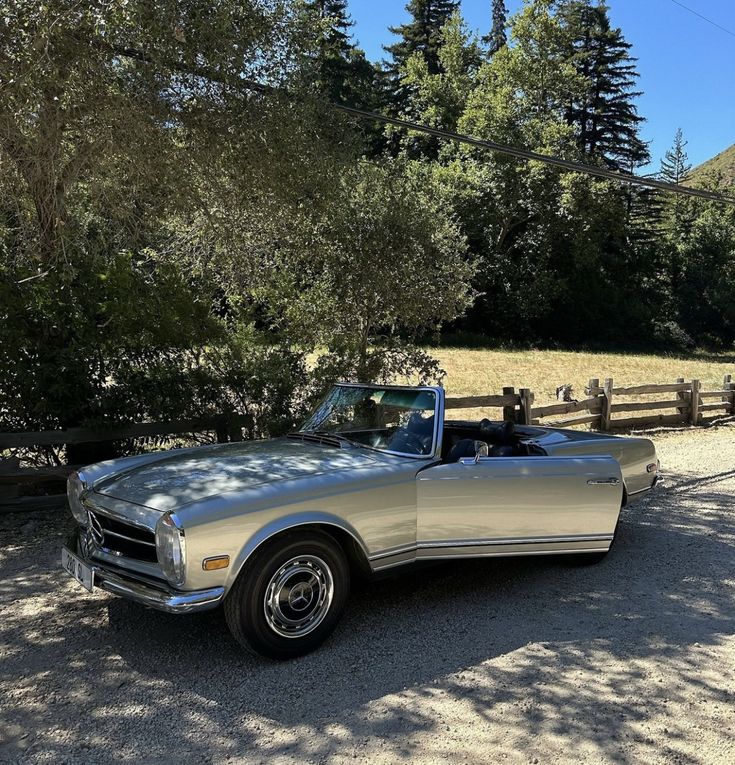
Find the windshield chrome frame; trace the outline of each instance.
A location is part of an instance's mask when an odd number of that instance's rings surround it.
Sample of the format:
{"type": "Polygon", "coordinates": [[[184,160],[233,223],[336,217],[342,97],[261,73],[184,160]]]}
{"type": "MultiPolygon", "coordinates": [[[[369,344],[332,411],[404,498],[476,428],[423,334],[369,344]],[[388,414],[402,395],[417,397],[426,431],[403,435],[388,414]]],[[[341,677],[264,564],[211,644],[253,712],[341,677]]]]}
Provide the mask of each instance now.
{"type": "MultiPolygon", "coordinates": [[[[388,389],[393,390],[426,391],[434,394],[434,427],[431,448],[428,454],[413,454],[380,448],[352,441],[346,436],[344,437],[358,448],[366,448],[381,453],[406,458],[423,460],[436,459],[440,448],[440,427],[443,417],[443,402],[442,389],[437,386],[385,385],[369,383],[338,382],[332,388],[343,387],[370,388],[378,390],[388,389]]],[[[301,431],[297,432],[309,433],[310,431],[301,431]]]]}

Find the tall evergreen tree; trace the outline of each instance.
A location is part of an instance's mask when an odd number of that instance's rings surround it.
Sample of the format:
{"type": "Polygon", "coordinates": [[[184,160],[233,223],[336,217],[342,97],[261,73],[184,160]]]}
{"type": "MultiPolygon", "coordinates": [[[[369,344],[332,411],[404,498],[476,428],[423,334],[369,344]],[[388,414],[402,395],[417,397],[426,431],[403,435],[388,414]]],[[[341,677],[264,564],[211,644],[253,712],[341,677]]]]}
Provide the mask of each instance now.
{"type": "Polygon", "coordinates": [[[302,16],[308,28],[314,30],[312,45],[307,47],[307,61],[304,66],[304,72],[311,86],[315,88],[329,100],[353,106],[374,106],[375,70],[362,51],[352,41],[351,28],[354,23],[349,16],[347,0],[306,0],[302,6],[302,16]]]}
{"type": "Polygon", "coordinates": [[[410,21],[397,27],[390,27],[390,32],[401,37],[397,42],[384,48],[390,57],[385,66],[386,87],[388,91],[389,97],[397,111],[402,111],[408,96],[407,89],[402,86],[406,63],[413,54],[420,53],[426,62],[430,74],[439,74],[442,70],[439,53],[442,42],[442,30],[444,26],[459,7],[459,0],[409,0],[406,9],[411,17],[410,21]]]}
{"type": "Polygon", "coordinates": [[[674,184],[679,185],[693,168],[690,162],[689,164],[686,148],[688,142],[684,139],[682,129],[677,129],[672,147],[667,150],[661,162],[659,176],[661,180],[674,184]]]}
{"type": "MultiPolygon", "coordinates": [[[[687,233],[690,224],[695,216],[696,205],[691,198],[687,198],[677,194],[670,194],[666,193],[660,195],[661,216],[665,235],[672,241],[687,233]]],[[[692,169],[686,150],[687,142],[684,138],[682,130],[678,128],[675,134],[673,145],[667,150],[660,164],[659,179],[677,185],[681,184],[692,169]]]]}
{"type": "Polygon", "coordinates": [[[638,76],[635,63],[636,59],[630,55],[631,44],[625,40],[621,30],[611,26],[608,9],[604,0],[598,3],[591,0],[562,0],[558,13],[569,36],[569,59],[582,79],[583,87],[571,95],[567,109],[567,121],[577,128],[579,148],[588,159],[603,161],[611,168],[630,171],[649,161],[648,146],[639,138],[639,128],[643,120],[638,114],[634,101],[641,94],[634,89],[638,76]]]}
{"type": "MultiPolygon", "coordinates": [[[[687,272],[686,253],[686,242],[697,214],[697,204],[694,200],[678,195],[663,192],[657,194],[659,210],[659,219],[658,224],[661,250],[665,261],[663,273],[666,280],[667,304],[667,318],[674,321],[680,321],[682,312],[680,302],[683,274],[687,272]]],[[[660,179],[676,185],[682,183],[691,169],[686,150],[687,143],[681,129],[677,129],[673,144],[666,152],[661,161],[659,175],[660,179]]]]}
{"type": "Polygon", "coordinates": [[[483,40],[488,46],[488,54],[493,55],[507,43],[507,36],[506,32],[508,11],[503,0],[492,0],[492,25],[490,34],[484,37],[483,40]]]}

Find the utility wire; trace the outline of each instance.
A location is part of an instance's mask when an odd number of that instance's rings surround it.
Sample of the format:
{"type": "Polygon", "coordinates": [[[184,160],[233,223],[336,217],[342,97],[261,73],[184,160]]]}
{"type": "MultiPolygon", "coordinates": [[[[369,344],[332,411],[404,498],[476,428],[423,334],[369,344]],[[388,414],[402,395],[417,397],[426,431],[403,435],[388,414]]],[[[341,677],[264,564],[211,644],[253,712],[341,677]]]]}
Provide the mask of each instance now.
{"type": "Polygon", "coordinates": [[[487,149],[520,159],[538,161],[567,171],[584,173],[595,176],[645,187],[682,194],[725,203],[735,204],[735,198],[710,191],[656,180],[648,177],[625,173],[583,163],[576,162],[499,143],[439,129],[413,122],[339,104],[331,104],[332,108],[362,118],[381,122],[461,143],[487,149]]]}
{"type": "MultiPolygon", "coordinates": [[[[647,177],[610,170],[605,168],[572,161],[495,142],[440,129],[371,111],[332,102],[325,102],[331,108],[358,118],[382,123],[485,149],[524,160],[537,161],[566,171],[577,172],[629,184],[735,205],[735,198],[715,192],[666,182],[647,177]]],[[[221,74],[207,69],[193,68],[173,62],[161,62],[166,66],[183,73],[265,94],[278,93],[294,98],[293,94],[282,88],[273,87],[244,78],[225,78],[221,74]]],[[[114,54],[152,65],[155,60],[140,50],[99,41],[97,45],[111,50],[114,54]]]]}
{"type": "Polygon", "coordinates": [[[678,0],[671,0],[671,2],[696,16],[715,27],[734,37],[735,37],[735,32],[723,26],[686,5],[678,0]]]}

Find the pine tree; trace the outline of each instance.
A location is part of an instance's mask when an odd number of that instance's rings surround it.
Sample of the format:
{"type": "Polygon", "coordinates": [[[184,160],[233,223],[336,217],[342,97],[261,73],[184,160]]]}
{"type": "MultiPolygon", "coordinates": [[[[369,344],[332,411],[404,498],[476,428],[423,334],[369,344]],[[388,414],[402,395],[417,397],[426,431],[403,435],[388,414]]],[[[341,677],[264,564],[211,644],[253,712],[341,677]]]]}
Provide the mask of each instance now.
{"type": "Polygon", "coordinates": [[[507,42],[506,28],[508,11],[503,0],[492,0],[492,26],[490,34],[482,39],[488,46],[488,52],[491,56],[498,52],[507,42]]]}
{"type": "MultiPolygon", "coordinates": [[[[694,204],[691,199],[675,194],[665,193],[659,194],[661,211],[661,220],[665,234],[671,241],[680,238],[682,234],[686,233],[689,224],[694,216],[694,204]]],[[[661,161],[659,173],[659,178],[664,181],[676,185],[681,184],[692,169],[686,150],[687,142],[684,138],[682,130],[678,128],[675,134],[673,145],[666,152],[661,161]]]]}
{"type": "Polygon", "coordinates": [[[420,53],[426,62],[430,74],[439,74],[442,70],[439,55],[439,51],[442,41],[442,28],[458,9],[459,0],[409,0],[406,9],[412,17],[408,23],[395,27],[390,27],[390,32],[400,36],[400,40],[392,45],[383,47],[390,57],[385,66],[386,87],[389,97],[397,111],[403,111],[408,95],[401,83],[406,62],[413,54],[420,53]]]}
{"type": "Polygon", "coordinates": [[[328,100],[349,105],[366,107],[374,105],[372,93],[375,82],[375,71],[363,52],[353,43],[350,30],[354,23],[350,18],[347,8],[347,0],[308,0],[302,4],[303,19],[316,30],[308,61],[304,68],[311,85],[324,95],[328,100]]]}
{"type": "MultiPolygon", "coordinates": [[[[681,254],[682,247],[690,232],[696,216],[696,203],[678,194],[664,193],[658,194],[660,212],[659,217],[659,225],[661,237],[661,245],[666,257],[670,296],[672,300],[670,314],[678,318],[681,306],[676,305],[679,295],[683,272],[687,265],[681,254]]],[[[693,167],[689,162],[686,150],[687,142],[680,127],[675,134],[673,145],[667,150],[660,164],[659,179],[677,185],[681,184],[693,167]]]]}
{"type": "Polygon", "coordinates": [[[569,36],[569,57],[583,83],[579,91],[571,95],[567,111],[567,121],[578,129],[578,146],[587,159],[604,161],[611,168],[629,171],[649,161],[648,146],[639,138],[639,128],[643,120],[638,114],[634,101],[641,94],[633,89],[638,77],[634,58],[630,54],[631,45],[625,40],[621,30],[611,26],[607,4],[603,1],[593,5],[593,0],[563,0],[559,8],[559,15],[569,36]]]}
{"type": "Polygon", "coordinates": [[[692,169],[692,165],[688,161],[688,156],[686,151],[686,147],[688,142],[684,139],[682,129],[677,129],[672,147],[666,151],[664,157],[661,161],[659,176],[661,180],[677,185],[681,183],[692,169]]]}

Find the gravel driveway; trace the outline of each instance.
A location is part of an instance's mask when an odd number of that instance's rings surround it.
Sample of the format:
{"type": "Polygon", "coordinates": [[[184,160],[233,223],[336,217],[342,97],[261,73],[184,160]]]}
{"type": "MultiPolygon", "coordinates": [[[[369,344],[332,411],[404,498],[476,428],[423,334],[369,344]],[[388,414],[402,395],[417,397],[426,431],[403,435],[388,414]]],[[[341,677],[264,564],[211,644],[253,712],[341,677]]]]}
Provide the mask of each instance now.
{"type": "Polygon", "coordinates": [[[65,511],[0,516],[0,762],[39,763],[299,762],[632,763],[734,763],[735,749],[735,426],[655,436],[668,484],[623,512],[616,550],[601,565],[579,568],[553,558],[452,562],[357,588],[337,633],[318,653],[282,665],[243,656],[229,635],[219,612],[182,617],[150,612],[100,592],[90,597],[58,569],[58,549],[69,527],[65,511]]]}

